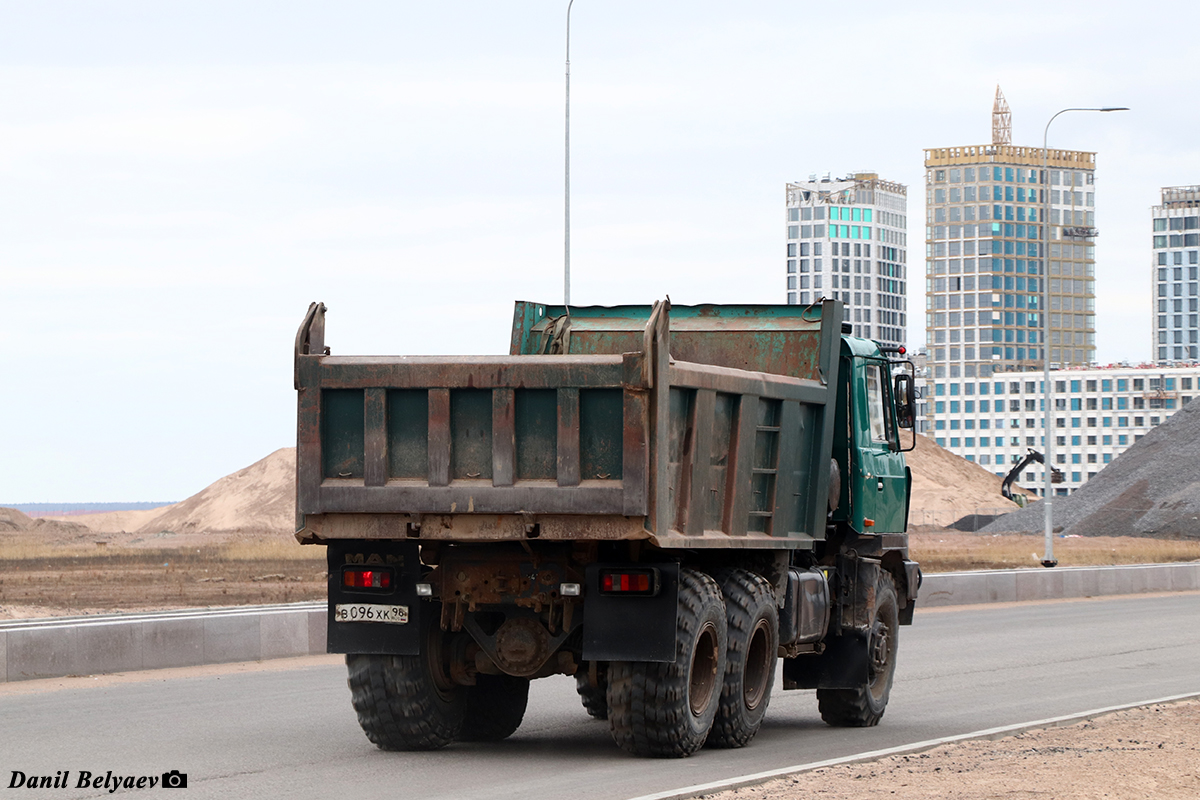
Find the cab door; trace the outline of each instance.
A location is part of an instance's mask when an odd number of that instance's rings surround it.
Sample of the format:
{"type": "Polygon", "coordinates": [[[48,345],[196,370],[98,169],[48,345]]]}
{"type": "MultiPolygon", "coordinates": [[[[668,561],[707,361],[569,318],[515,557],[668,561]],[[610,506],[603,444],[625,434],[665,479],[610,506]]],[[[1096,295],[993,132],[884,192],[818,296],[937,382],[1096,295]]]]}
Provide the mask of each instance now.
{"type": "Polygon", "coordinates": [[[856,485],[861,502],[857,506],[854,523],[857,530],[864,533],[903,532],[907,499],[907,478],[903,456],[892,444],[898,441],[889,384],[890,371],[885,361],[861,358],[856,360],[856,383],[861,389],[853,394],[857,401],[854,415],[857,444],[856,485]]]}

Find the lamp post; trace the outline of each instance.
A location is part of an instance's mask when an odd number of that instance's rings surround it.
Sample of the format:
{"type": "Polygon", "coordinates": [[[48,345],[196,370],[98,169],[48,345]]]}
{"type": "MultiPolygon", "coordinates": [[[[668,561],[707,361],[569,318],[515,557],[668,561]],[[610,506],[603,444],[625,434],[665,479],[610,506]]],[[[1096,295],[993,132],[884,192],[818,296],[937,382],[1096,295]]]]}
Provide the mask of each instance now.
{"type": "Polygon", "coordinates": [[[1048,278],[1048,253],[1050,222],[1050,185],[1048,169],[1048,131],[1052,122],[1061,114],[1080,111],[1099,112],[1125,111],[1130,109],[1123,107],[1104,107],[1100,108],[1068,108],[1060,110],[1052,116],[1045,126],[1043,142],[1042,198],[1043,214],[1042,227],[1044,234],[1042,241],[1046,251],[1041,254],[1043,267],[1041,277],[1043,285],[1042,330],[1044,417],[1045,440],[1044,445],[1044,495],[1043,499],[1044,533],[1044,556],[1041,562],[1044,567],[1054,567],[1058,563],[1053,554],[1053,489],[1052,485],[1054,440],[1053,413],[1053,387],[1050,374],[1050,294],[1048,278]]]}
{"type": "Polygon", "coordinates": [[[567,11],[566,32],[566,94],[565,117],[565,152],[564,245],[564,305],[569,307],[570,301],[570,153],[569,149],[570,141],[569,111],[570,105],[570,63],[569,52],[570,12],[574,0],[570,0],[567,11]]]}

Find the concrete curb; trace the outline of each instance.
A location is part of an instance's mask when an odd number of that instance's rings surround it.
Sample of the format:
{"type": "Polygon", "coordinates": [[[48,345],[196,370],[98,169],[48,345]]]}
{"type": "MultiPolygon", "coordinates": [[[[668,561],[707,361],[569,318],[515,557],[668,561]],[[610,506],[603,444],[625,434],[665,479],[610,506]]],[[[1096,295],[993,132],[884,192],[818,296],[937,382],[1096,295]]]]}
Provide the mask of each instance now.
{"type": "MultiPolygon", "coordinates": [[[[326,602],[273,605],[6,621],[0,623],[0,682],[257,660],[324,653],[326,649],[326,602]]],[[[924,576],[917,608],[973,604],[1200,590],[1200,563],[936,573],[924,576]]]]}
{"type": "Polygon", "coordinates": [[[994,728],[919,742],[822,761],[796,765],[637,797],[631,800],[686,800],[702,795],[763,784],[775,779],[835,766],[875,761],[889,756],[915,754],[945,745],[971,740],[995,740],[1033,730],[1067,726],[1119,711],[1198,698],[1199,692],[1179,695],[1103,708],[1058,717],[994,728]]]}
{"type": "Polygon", "coordinates": [[[0,682],[257,660],[324,653],[326,649],[326,602],[281,605],[179,610],[141,614],[118,614],[83,617],[46,618],[0,622],[0,682]]]}
{"type": "Polygon", "coordinates": [[[924,576],[916,608],[987,603],[1011,602],[1139,594],[1143,593],[1200,590],[1200,562],[1092,567],[1043,568],[930,574],[924,576]]]}

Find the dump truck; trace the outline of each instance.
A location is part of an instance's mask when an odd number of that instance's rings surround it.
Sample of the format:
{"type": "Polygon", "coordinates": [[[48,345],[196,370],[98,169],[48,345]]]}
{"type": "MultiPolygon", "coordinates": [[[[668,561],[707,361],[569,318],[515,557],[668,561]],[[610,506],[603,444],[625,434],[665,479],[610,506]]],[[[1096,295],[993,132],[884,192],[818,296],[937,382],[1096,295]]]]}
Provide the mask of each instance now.
{"type": "Polygon", "coordinates": [[[816,689],[821,718],[834,726],[873,726],[884,714],[893,682],[900,626],[911,624],[920,581],[919,566],[909,558],[906,530],[911,483],[901,433],[914,427],[913,370],[902,349],[849,335],[842,302],[827,299],[812,305],[672,305],[667,299],[648,306],[585,307],[516,302],[509,356],[335,356],[325,344],[325,305],[312,303],[296,335],[295,384],[298,393],[297,540],[328,548],[328,651],[346,655],[353,708],[368,739],[384,750],[430,750],[458,741],[497,741],[514,734],[523,719],[531,679],[571,675],[587,714],[607,721],[616,745],[637,756],[684,757],[703,747],[744,747],[759,731],[780,668],[783,689],[816,689]]]}

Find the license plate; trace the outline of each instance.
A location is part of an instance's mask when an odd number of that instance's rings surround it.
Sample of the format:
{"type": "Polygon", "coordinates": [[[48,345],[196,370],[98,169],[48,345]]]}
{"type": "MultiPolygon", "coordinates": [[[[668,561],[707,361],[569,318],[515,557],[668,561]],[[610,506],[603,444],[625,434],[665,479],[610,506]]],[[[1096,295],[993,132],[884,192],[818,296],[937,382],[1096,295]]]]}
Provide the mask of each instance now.
{"type": "Polygon", "coordinates": [[[399,605],[367,604],[336,604],[334,616],[336,622],[376,622],[396,624],[406,624],[408,620],[408,607],[399,605]]]}

